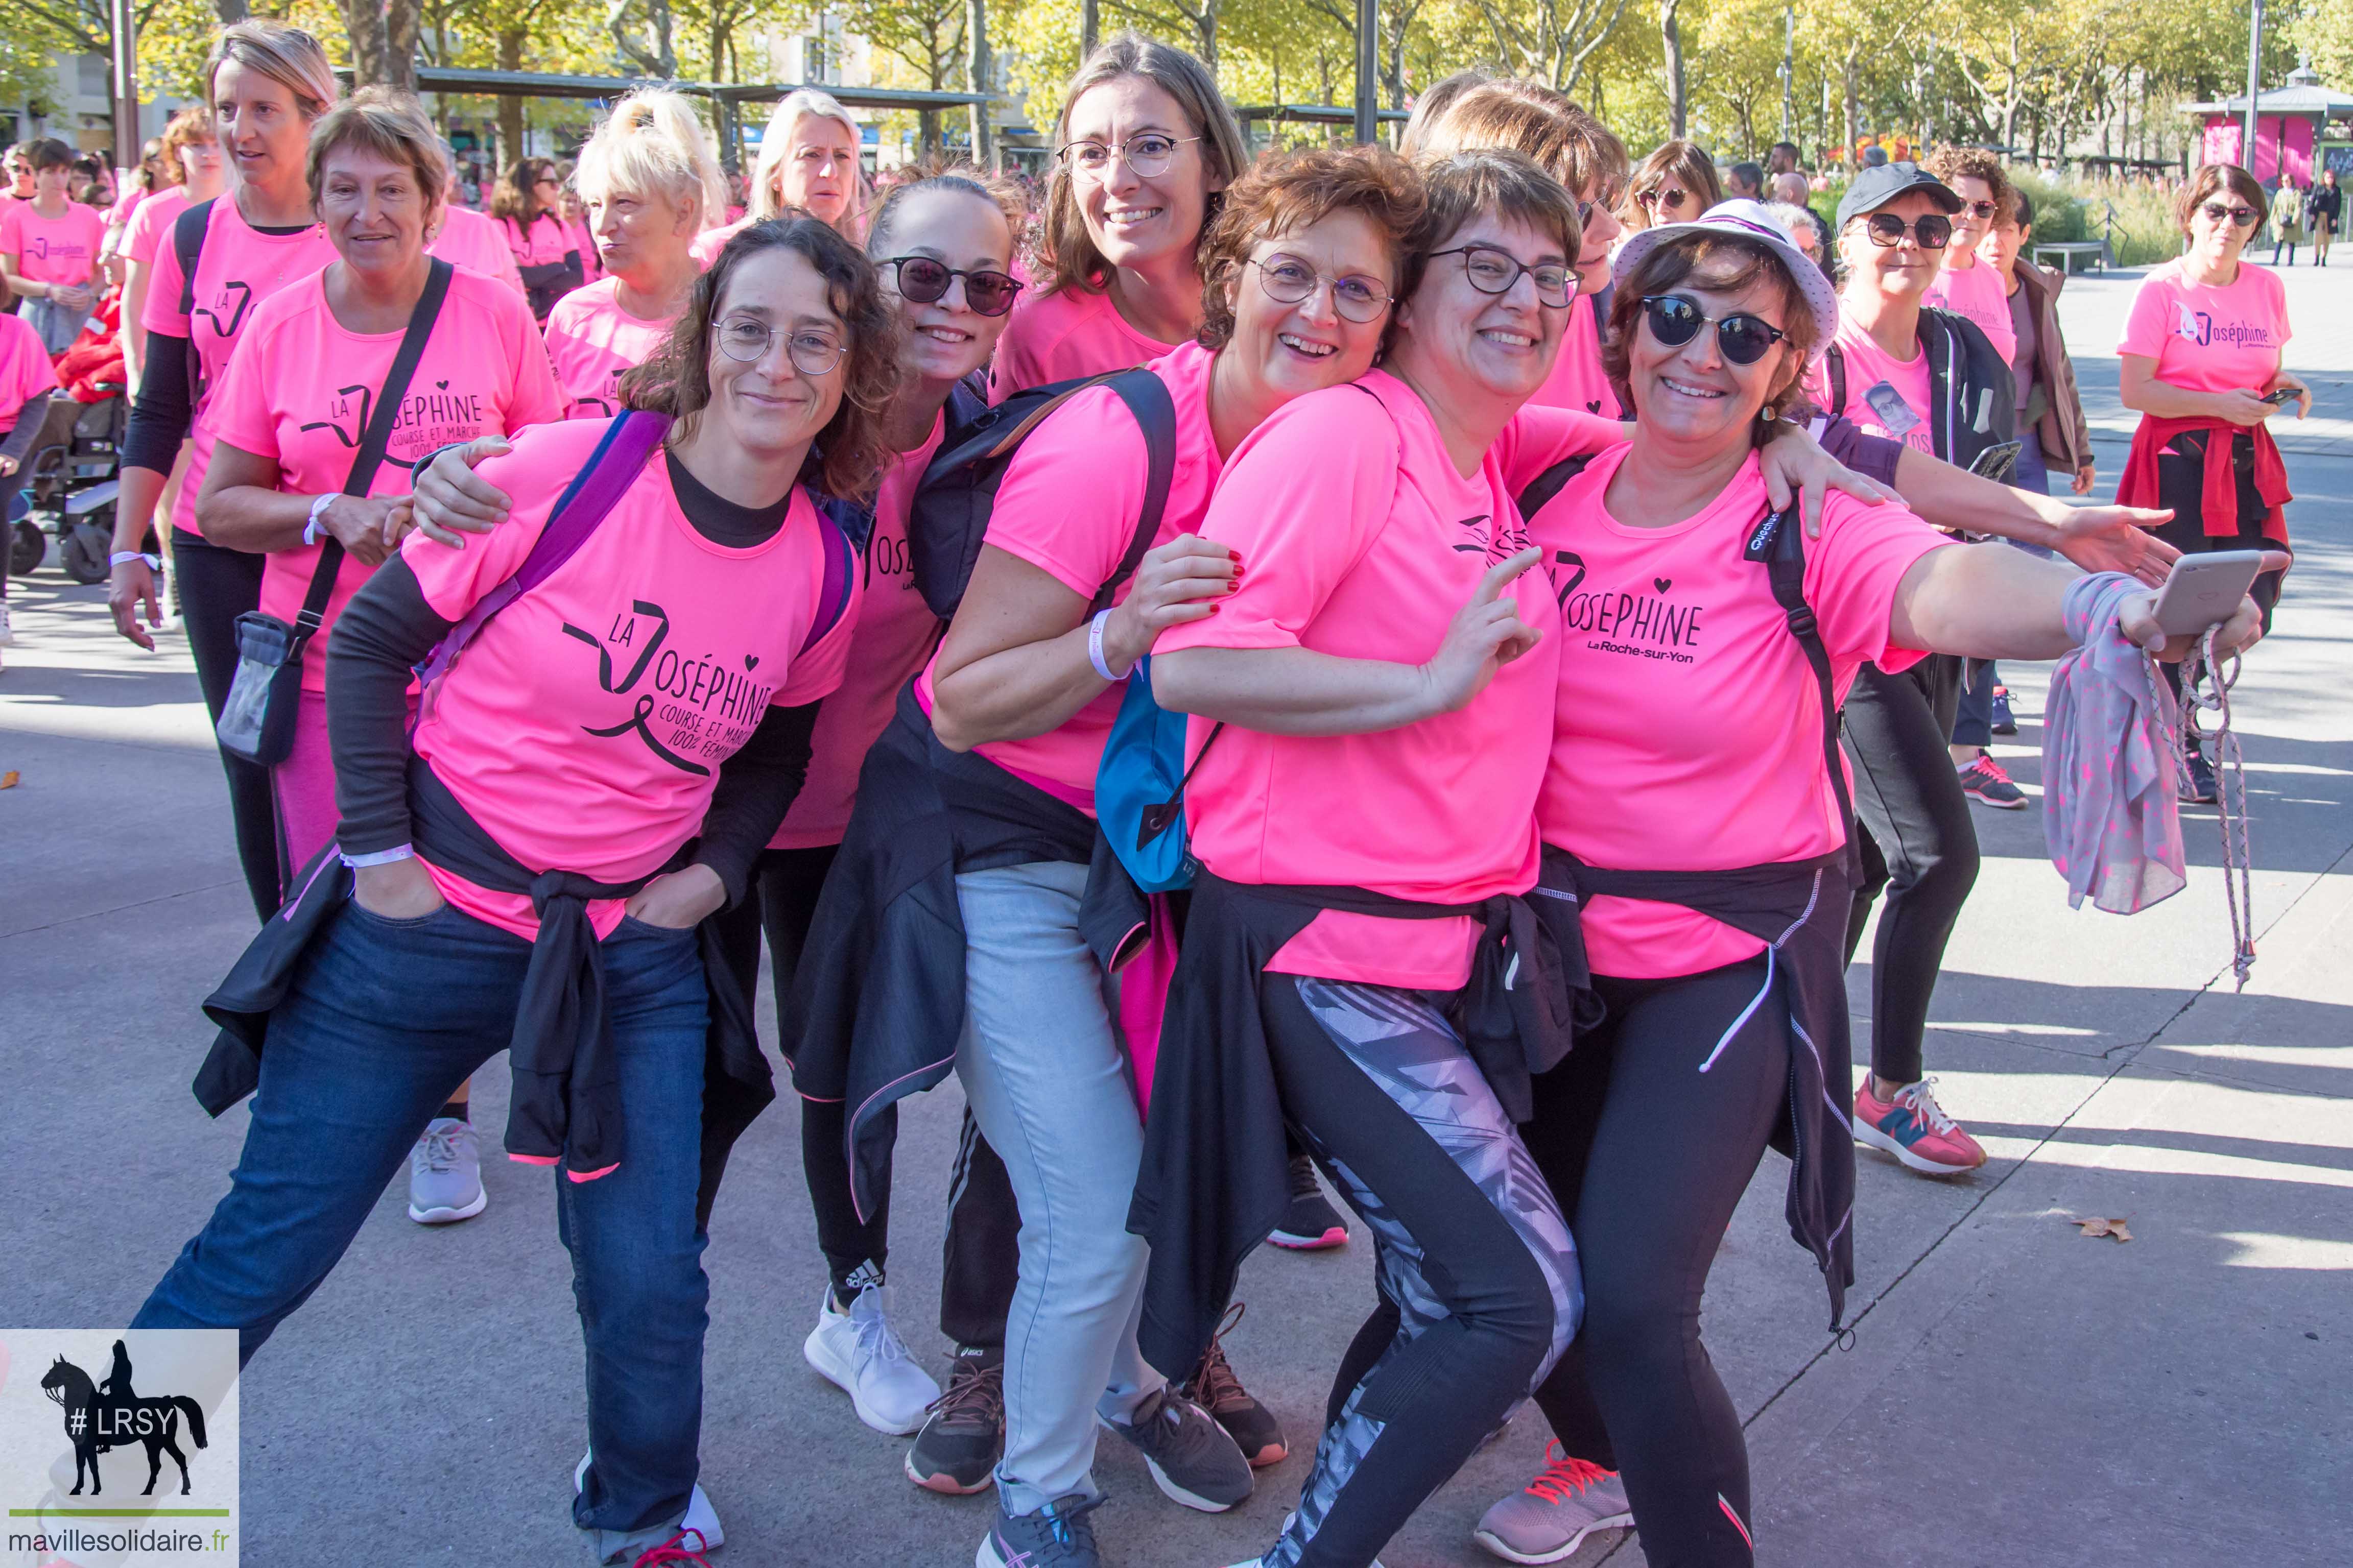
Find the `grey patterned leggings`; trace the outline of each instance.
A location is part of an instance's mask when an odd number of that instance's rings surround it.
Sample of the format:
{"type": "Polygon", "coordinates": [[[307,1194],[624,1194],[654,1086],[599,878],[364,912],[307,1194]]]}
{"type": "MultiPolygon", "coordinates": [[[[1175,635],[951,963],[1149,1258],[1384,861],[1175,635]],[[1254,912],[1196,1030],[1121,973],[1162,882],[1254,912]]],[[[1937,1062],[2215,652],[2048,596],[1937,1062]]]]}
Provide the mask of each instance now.
{"type": "Polygon", "coordinates": [[[1334,1390],[1333,1411],[1290,1528],[1262,1560],[1265,1568],[1366,1568],[1398,1529],[1554,1365],[1576,1331],[1582,1307],[1576,1247],[1548,1187],[1459,1037],[1426,992],[1266,973],[1262,992],[1263,1020],[1287,1121],[1374,1237],[1383,1295],[1399,1309],[1396,1332],[1353,1385],[1334,1390]]]}

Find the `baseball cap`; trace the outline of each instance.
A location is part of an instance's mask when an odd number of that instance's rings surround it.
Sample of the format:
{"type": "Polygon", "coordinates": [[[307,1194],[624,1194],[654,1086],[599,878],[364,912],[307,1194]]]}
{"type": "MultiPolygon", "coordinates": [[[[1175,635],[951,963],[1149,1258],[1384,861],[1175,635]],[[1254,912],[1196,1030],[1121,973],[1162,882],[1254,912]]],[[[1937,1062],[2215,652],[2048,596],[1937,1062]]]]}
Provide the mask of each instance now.
{"type": "Polygon", "coordinates": [[[1760,202],[1741,198],[1721,202],[1694,220],[1638,230],[1620,247],[1613,264],[1613,279],[1621,283],[1630,277],[1651,250],[1670,240],[1694,234],[1735,237],[1763,244],[1777,254],[1817,322],[1817,354],[1834,339],[1840,320],[1836,292],[1819,265],[1799,249],[1785,226],[1760,202]]]}
{"type": "Polygon", "coordinates": [[[1837,211],[1837,226],[1841,229],[1852,216],[1873,213],[1897,197],[1913,190],[1924,191],[1936,200],[1947,216],[1958,212],[1966,203],[1956,193],[1915,163],[1901,162],[1862,169],[1842,196],[1837,211]]]}

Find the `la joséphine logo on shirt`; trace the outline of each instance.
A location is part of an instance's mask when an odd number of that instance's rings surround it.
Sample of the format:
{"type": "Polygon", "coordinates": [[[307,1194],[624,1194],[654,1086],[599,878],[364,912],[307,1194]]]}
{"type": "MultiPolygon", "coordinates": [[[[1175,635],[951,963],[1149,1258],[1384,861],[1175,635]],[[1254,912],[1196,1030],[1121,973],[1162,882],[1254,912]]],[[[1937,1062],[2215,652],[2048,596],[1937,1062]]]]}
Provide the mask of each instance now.
{"type": "Polygon", "coordinates": [[[45,236],[37,236],[26,243],[26,253],[38,258],[85,259],[90,254],[86,245],[79,241],[53,240],[45,236]]]}
{"type": "Polygon", "coordinates": [[[1595,651],[1683,665],[1694,664],[1702,649],[1702,605],[1672,599],[1673,578],[1658,574],[1625,586],[1587,587],[1588,565],[1578,552],[1555,551],[1546,568],[1551,574],[1567,634],[1590,633],[1584,646],[1595,651]]]}
{"type": "Polygon", "coordinates": [[[661,605],[633,599],[628,611],[617,613],[602,636],[565,621],[563,633],[596,649],[597,684],[607,694],[631,699],[626,716],[611,725],[583,724],[587,735],[641,745],[663,763],[692,775],[710,776],[713,766],[739,749],[763,719],[776,687],[761,678],[758,655],[681,654],[671,643],[674,622],[661,605]]]}
{"type": "Polygon", "coordinates": [[[234,337],[246,321],[253,303],[253,292],[249,284],[242,280],[227,280],[219,284],[213,292],[209,304],[200,299],[194,307],[193,316],[208,320],[217,336],[223,339],[234,337]]]}
{"type": "MultiPolygon", "coordinates": [[[[443,379],[406,394],[394,420],[385,460],[400,468],[412,468],[423,456],[446,445],[472,439],[485,429],[484,398],[479,391],[452,391],[449,380],[443,379]]],[[[375,388],[364,384],[342,387],[330,396],[325,417],[301,425],[301,432],[330,430],[345,450],[356,449],[372,416],[375,388]]]]}
{"type": "Polygon", "coordinates": [[[1494,527],[1493,514],[1482,513],[1459,521],[1457,527],[1463,538],[1452,547],[1458,552],[1480,555],[1489,565],[1520,552],[1532,542],[1524,521],[1514,516],[1501,528],[1494,527]]]}
{"type": "Polygon", "coordinates": [[[2244,322],[2218,322],[2210,312],[2191,310],[2187,304],[2176,302],[2177,319],[2175,335],[2199,346],[2223,346],[2261,348],[2274,346],[2270,329],[2263,324],[2244,322]]]}

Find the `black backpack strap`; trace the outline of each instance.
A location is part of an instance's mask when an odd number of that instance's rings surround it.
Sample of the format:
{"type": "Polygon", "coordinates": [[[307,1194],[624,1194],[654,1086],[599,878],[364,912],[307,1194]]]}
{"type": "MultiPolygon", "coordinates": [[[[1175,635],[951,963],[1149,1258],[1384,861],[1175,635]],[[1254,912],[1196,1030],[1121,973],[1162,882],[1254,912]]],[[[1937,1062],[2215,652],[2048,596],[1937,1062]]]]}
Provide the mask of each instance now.
{"type": "Polygon", "coordinates": [[[189,321],[186,372],[188,385],[188,404],[192,420],[201,390],[201,359],[195,350],[193,315],[195,307],[196,274],[215,199],[211,198],[184,209],[174,220],[172,236],[173,249],[183,274],[177,313],[189,321]]]}
{"type": "Polygon", "coordinates": [[[1766,564],[1771,591],[1814,676],[1821,714],[1825,762],[1844,824],[1853,822],[1853,807],[1839,742],[1840,720],[1830,657],[1820,632],[1819,624],[1804,595],[1803,532],[1795,505],[1786,512],[1767,511],[1753,531],[1744,558],[1766,564]]]}
{"type": "MultiPolygon", "coordinates": [[[[385,455],[394,423],[448,293],[454,268],[444,259],[431,259],[426,286],[411,313],[393,364],[376,396],[342,491],[359,498],[367,495],[385,455]]],[[[340,542],[331,537],[325,541],[296,625],[298,639],[306,642],[321,626],[344,552],[340,542]]]]}
{"type": "Polygon", "coordinates": [[[1165,384],[1150,371],[1138,368],[1109,376],[1107,384],[1132,413],[1144,437],[1147,449],[1146,489],[1134,535],[1116,571],[1102,586],[1088,612],[1090,616],[1111,605],[1118,587],[1132,576],[1152,544],[1163,519],[1173,476],[1176,437],[1174,404],[1165,384]]]}
{"type": "Polygon", "coordinates": [[[1846,411],[1846,372],[1841,348],[1834,342],[1825,350],[1825,362],[1831,406],[1822,411],[1834,417],[1843,416],[1846,411]]]}
{"type": "Polygon", "coordinates": [[[1517,506],[1523,520],[1530,519],[1559,493],[1570,480],[1584,471],[1591,460],[1591,454],[1581,454],[1563,459],[1547,468],[1523,489],[1517,499],[1517,506]]]}

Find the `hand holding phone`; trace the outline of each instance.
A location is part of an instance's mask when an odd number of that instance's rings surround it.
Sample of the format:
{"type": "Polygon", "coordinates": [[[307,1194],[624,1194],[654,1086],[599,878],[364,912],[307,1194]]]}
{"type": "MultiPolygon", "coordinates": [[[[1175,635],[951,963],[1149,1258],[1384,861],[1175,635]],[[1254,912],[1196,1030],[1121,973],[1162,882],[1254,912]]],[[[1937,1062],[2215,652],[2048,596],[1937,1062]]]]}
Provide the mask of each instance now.
{"type": "Polygon", "coordinates": [[[2263,396],[2261,401],[2274,406],[2284,406],[2296,400],[2301,394],[2302,389],[2293,386],[2283,386],[2263,396]]]}
{"type": "Polygon", "coordinates": [[[2262,568],[2263,551],[2230,551],[2185,555],[2175,563],[2158,596],[2153,614],[2160,628],[2170,637],[2196,636],[2230,619],[2262,568]]]}

